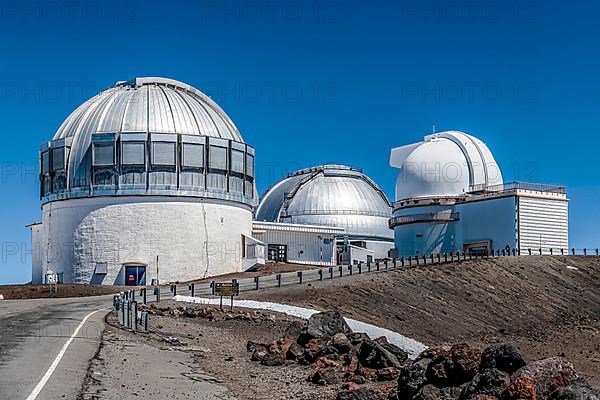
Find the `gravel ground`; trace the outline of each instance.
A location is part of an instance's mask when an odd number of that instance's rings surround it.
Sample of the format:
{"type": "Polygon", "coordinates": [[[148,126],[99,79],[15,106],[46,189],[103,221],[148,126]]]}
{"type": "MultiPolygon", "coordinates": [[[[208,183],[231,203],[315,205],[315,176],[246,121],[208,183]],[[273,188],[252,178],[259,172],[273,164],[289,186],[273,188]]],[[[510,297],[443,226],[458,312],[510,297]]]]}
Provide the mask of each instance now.
{"type": "MultiPolygon", "coordinates": [[[[130,398],[135,393],[163,398],[181,399],[198,398],[252,400],[258,399],[281,400],[333,400],[342,385],[318,386],[306,381],[315,370],[312,366],[302,366],[291,362],[284,366],[270,367],[251,361],[246,345],[249,340],[265,343],[284,337],[296,339],[304,321],[276,313],[235,308],[233,312],[214,309],[215,320],[196,318],[150,315],[149,324],[159,330],[162,337],[176,337],[184,346],[168,344],[155,334],[144,335],[128,333],[117,327],[115,314],[111,313],[107,318],[108,325],[99,354],[93,361],[81,394],[80,399],[107,399],[130,398]],[[220,396],[210,393],[214,397],[196,397],[202,390],[211,390],[220,396]],[[197,383],[199,375],[200,381],[216,385],[200,387],[197,383]],[[120,373],[123,369],[130,371],[129,376],[120,373]],[[223,387],[228,390],[219,392],[223,387]]],[[[191,306],[189,304],[161,301],[159,307],[191,306]]],[[[369,384],[378,388],[395,385],[395,382],[369,384]]],[[[196,308],[207,308],[202,306],[192,306],[196,308]]]]}
{"type": "Polygon", "coordinates": [[[559,355],[563,355],[573,362],[578,371],[594,385],[600,388],[600,257],[545,257],[531,256],[462,262],[443,266],[427,266],[401,271],[397,270],[366,275],[356,275],[331,281],[314,282],[309,285],[288,286],[283,290],[271,289],[242,293],[243,298],[281,303],[322,310],[333,309],[340,311],[344,316],[381,326],[430,345],[453,343],[464,341],[482,347],[497,342],[514,342],[530,360],[559,355]]]}

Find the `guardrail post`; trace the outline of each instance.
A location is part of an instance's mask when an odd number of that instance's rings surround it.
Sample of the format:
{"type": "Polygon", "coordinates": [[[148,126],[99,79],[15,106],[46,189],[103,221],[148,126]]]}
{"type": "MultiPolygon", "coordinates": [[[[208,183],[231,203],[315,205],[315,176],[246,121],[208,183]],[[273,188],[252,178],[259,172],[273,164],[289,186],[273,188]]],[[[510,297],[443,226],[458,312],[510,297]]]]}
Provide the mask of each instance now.
{"type": "Polygon", "coordinates": [[[438,264],[441,264],[441,254],[439,253],[437,253],[437,258],[438,264]]]}
{"type": "Polygon", "coordinates": [[[427,264],[427,260],[425,255],[423,255],[423,265],[426,265],[427,264]]]}
{"type": "Polygon", "coordinates": [[[368,258],[367,260],[367,266],[368,272],[371,272],[371,262],[368,258]]]}
{"type": "Polygon", "coordinates": [[[448,262],[448,258],[447,253],[444,253],[444,262],[447,263],[448,262]]]}
{"type": "Polygon", "coordinates": [[[156,302],[160,302],[160,287],[155,287],[154,290],[154,294],[156,297],[156,302]]]}
{"type": "Polygon", "coordinates": [[[130,324],[131,328],[134,332],[137,331],[137,321],[138,323],[137,314],[137,302],[132,300],[130,309],[131,313],[130,324]]]}
{"type": "Polygon", "coordinates": [[[216,283],[215,281],[211,281],[210,285],[211,289],[212,296],[213,295],[215,295],[216,291],[215,293],[216,287],[216,283]]]}
{"type": "Polygon", "coordinates": [[[147,293],[146,295],[147,289],[145,288],[141,288],[140,291],[140,296],[142,296],[143,304],[147,304],[147,293]]]}
{"type": "Polygon", "coordinates": [[[128,299],[127,304],[126,305],[124,301],[123,304],[124,322],[124,326],[128,327],[129,329],[130,325],[130,303],[128,299]]]}
{"type": "Polygon", "coordinates": [[[148,333],[148,312],[144,311],[141,314],[140,319],[142,332],[144,333],[148,333]]]}
{"type": "Polygon", "coordinates": [[[299,279],[299,284],[302,284],[303,282],[303,276],[302,271],[299,271],[298,270],[297,275],[299,279]]]}
{"type": "Polygon", "coordinates": [[[412,267],[412,258],[410,255],[408,258],[408,266],[409,268],[412,267]]]}
{"type": "Polygon", "coordinates": [[[548,249],[550,250],[550,254],[552,257],[553,253],[553,249],[552,248],[548,249]]]}
{"type": "Polygon", "coordinates": [[[393,261],[393,268],[397,268],[397,258],[394,258],[393,261]]]}
{"type": "Polygon", "coordinates": [[[259,290],[259,276],[255,276],[254,279],[255,286],[255,290],[259,290]]]}
{"type": "Polygon", "coordinates": [[[532,252],[530,248],[528,250],[528,254],[531,255],[532,255],[532,252]]]}
{"type": "Polygon", "coordinates": [[[323,269],[319,269],[318,273],[319,275],[319,280],[322,281],[323,279],[323,269]]]}
{"type": "Polygon", "coordinates": [[[404,257],[401,257],[401,267],[404,268],[405,264],[404,257]]]}
{"type": "Polygon", "coordinates": [[[129,297],[131,301],[135,301],[135,295],[136,291],[133,289],[128,292],[130,292],[130,296],[129,297]]]}
{"type": "Polygon", "coordinates": [[[600,249],[596,248],[596,255],[599,255],[599,250],[600,249]]]}
{"type": "Polygon", "coordinates": [[[572,254],[574,257],[575,253],[575,248],[572,248],[572,254]]]}
{"type": "Polygon", "coordinates": [[[333,279],[333,267],[329,267],[329,271],[330,279],[333,279]]]}
{"type": "Polygon", "coordinates": [[[351,277],[353,274],[353,267],[351,263],[349,266],[348,264],[348,268],[349,274],[351,277]]]}
{"type": "Polygon", "coordinates": [[[435,263],[434,262],[434,255],[432,252],[431,257],[431,264],[435,263]]]}
{"type": "Polygon", "coordinates": [[[415,255],[416,266],[417,265],[419,265],[419,259],[417,255],[415,255]]]}
{"type": "Polygon", "coordinates": [[[343,275],[343,267],[341,266],[338,267],[339,272],[339,276],[342,277],[343,275]]]}
{"type": "Polygon", "coordinates": [[[188,285],[188,289],[191,293],[191,297],[195,297],[195,285],[196,284],[192,283],[188,285]]]}
{"type": "Polygon", "coordinates": [[[124,325],[124,315],[123,311],[124,303],[122,296],[119,300],[118,309],[118,320],[121,325],[124,325]]]}
{"type": "Polygon", "coordinates": [[[384,269],[387,270],[388,268],[388,262],[387,257],[384,261],[384,269]]]}
{"type": "Polygon", "coordinates": [[[176,285],[171,285],[171,291],[174,297],[175,296],[177,295],[177,289],[176,285]]]}
{"type": "Polygon", "coordinates": [[[281,287],[281,278],[282,278],[281,274],[276,274],[277,286],[277,287],[281,287]]]}
{"type": "Polygon", "coordinates": [[[585,248],[583,249],[584,255],[584,256],[587,255],[587,249],[585,248]]]}
{"type": "Polygon", "coordinates": [[[379,260],[376,260],[375,264],[376,266],[376,271],[379,271],[380,269],[380,264],[379,260]]]}
{"type": "Polygon", "coordinates": [[[563,248],[559,249],[561,250],[561,255],[564,255],[564,249],[563,248]]]}
{"type": "Polygon", "coordinates": [[[362,263],[359,262],[357,266],[358,270],[358,274],[362,274],[362,263]]]}

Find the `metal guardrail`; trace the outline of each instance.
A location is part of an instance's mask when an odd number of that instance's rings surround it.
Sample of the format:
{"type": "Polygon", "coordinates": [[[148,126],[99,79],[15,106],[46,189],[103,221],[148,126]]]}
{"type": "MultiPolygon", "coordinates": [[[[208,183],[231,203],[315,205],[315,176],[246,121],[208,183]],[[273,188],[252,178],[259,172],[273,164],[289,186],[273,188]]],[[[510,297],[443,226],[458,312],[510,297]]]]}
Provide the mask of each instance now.
{"type": "Polygon", "coordinates": [[[469,192],[478,192],[491,193],[504,192],[516,190],[523,190],[561,194],[565,194],[567,189],[563,186],[523,182],[510,182],[503,184],[488,186],[484,184],[474,185],[471,186],[469,192]]]}
{"type": "MultiPolygon", "coordinates": [[[[472,260],[493,259],[497,258],[534,255],[569,256],[596,256],[600,255],[598,248],[545,248],[541,249],[497,249],[490,252],[476,253],[463,252],[459,253],[432,254],[423,256],[402,257],[394,259],[385,259],[373,262],[365,262],[353,265],[347,265],[319,268],[309,270],[230,280],[239,284],[240,292],[254,291],[264,289],[303,284],[319,281],[337,279],[355,275],[374,273],[383,273],[387,271],[409,269],[421,266],[434,265],[441,265],[472,260]]],[[[140,302],[158,301],[162,298],[169,299],[176,294],[200,297],[214,296],[215,281],[208,282],[200,282],[181,284],[173,284],[169,286],[154,287],[153,296],[147,291],[150,286],[141,290],[147,293],[140,292],[140,302]]]]}

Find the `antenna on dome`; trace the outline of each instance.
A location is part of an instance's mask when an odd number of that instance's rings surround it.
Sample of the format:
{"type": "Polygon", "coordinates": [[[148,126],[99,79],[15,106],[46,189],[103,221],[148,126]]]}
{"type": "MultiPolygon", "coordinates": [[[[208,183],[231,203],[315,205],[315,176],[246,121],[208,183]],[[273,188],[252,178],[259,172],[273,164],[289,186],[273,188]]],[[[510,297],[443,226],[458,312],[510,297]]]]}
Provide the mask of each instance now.
{"type": "Polygon", "coordinates": [[[432,134],[435,134],[436,133],[436,129],[435,124],[433,124],[432,129],[432,134]]]}

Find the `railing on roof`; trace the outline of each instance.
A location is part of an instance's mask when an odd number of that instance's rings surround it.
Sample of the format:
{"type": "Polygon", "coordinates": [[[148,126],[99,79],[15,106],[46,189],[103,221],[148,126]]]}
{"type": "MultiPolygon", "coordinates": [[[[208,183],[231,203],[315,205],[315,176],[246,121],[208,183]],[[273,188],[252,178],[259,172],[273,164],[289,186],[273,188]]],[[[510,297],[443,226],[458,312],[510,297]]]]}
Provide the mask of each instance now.
{"type": "Polygon", "coordinates": [[[368,216],[385,217],[389,217],[392,211],[388,212],[373,211],[353,210],[291,210],[282,210],[281,217],[283,218],[295,216],[314,215],[355,215],[368,216]]]}
{"type": "Polygon", "coordinates": [[[390,230],[399,225],[402,225],[423,222],[449,222],[456,221],[460,219],[460,214],[457,212],[436,212],[432,213],[423,213],[399,216],[394,217],[389,220],[389,224],[390,230]]]}
{"type": "Polygon", "coordinates": [[[503,184],[488,186],[484,184],[472,185],[470,188],[469,193],[499,193],[517,190],[524,190],[548,193],[562,194],[566,194],[566,188],[562,186],[523,182],[510,182],[503,184]]]}

